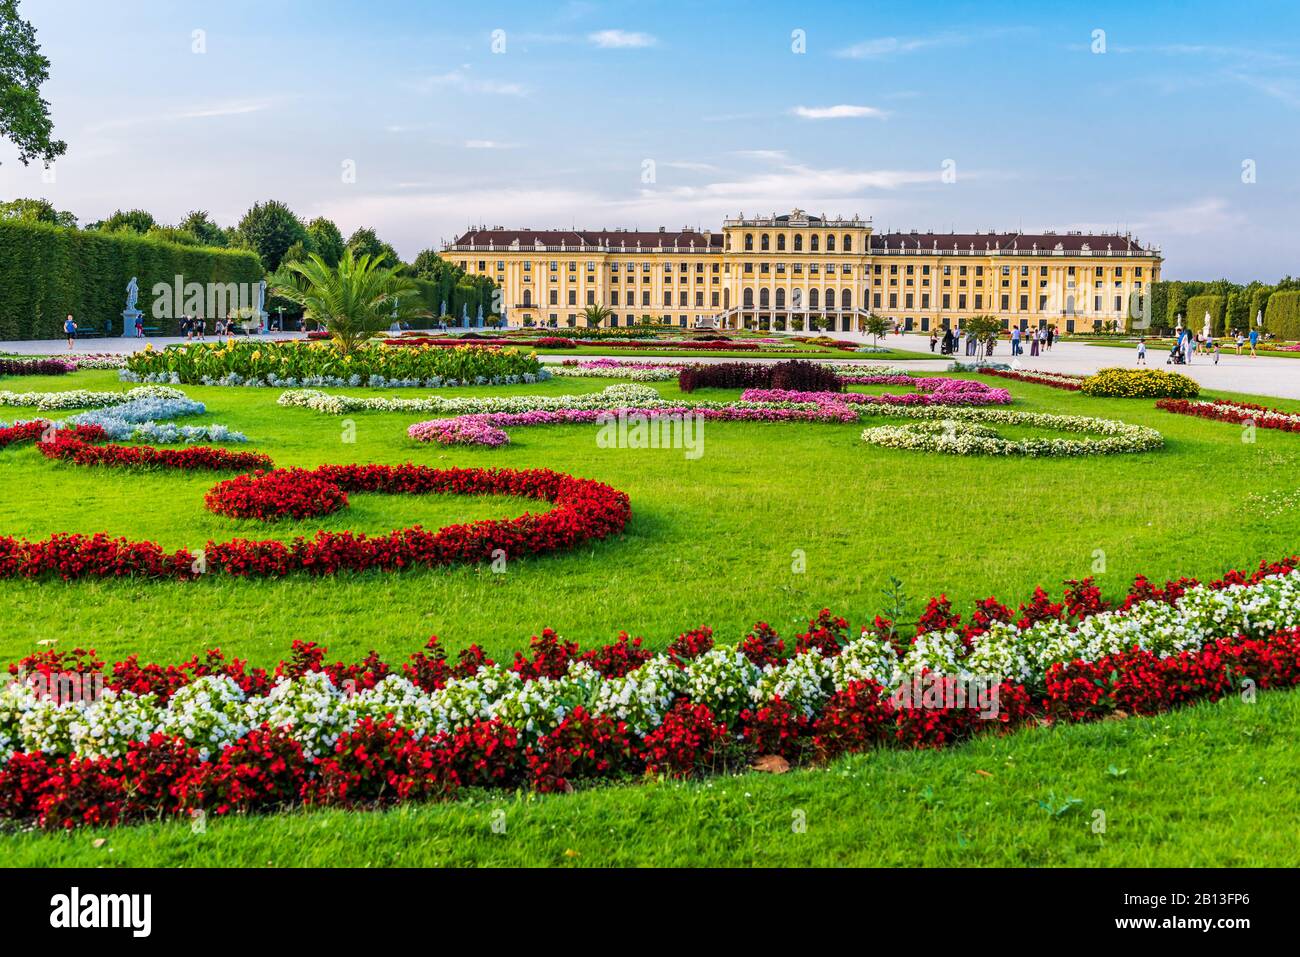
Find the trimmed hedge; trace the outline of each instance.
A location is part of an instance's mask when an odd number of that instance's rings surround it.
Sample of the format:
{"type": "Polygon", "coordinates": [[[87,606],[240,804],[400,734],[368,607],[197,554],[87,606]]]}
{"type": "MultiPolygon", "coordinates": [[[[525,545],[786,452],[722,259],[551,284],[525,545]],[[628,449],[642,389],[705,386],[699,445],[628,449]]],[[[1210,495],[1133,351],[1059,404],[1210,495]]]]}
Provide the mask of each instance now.
{"type": "Polygon", "coordinates": [[[1225,296],[1207,294],[1194,296],[1188,299],[1184,323],[1186,327],[1199,334],[1204,326],[1204,317],[1208,311],[1211,317],[1210,331],[1217,335],[1226,331],[1224,326],[1227,300],[1225,296]]]}
{"type": "Polygon", "coordinates": [[[1279,338],[1291,340],[1300,339],[1300,291],[1273,292],[1268,298],[1265,314],[1265,328],[1279,338]]]}
{"type": "Polygon", "coordinates": [[[773,364],[747,363],[721,363],[686,367],[679,374],[679,388],[688,394],[700,388],[778,389],[805,392],[843,392],[843,385],[834,369],[803,360],[788,360],[773,364]]]}
{"type": "Polygon", "coordinates": [[[134,275],[140,288],[138,307],[144,314],[144,325],[161,327],[164,335],[178,332],[177,319],[161,320],[153,318],[151,288],[158,282],[172,284],[176,275],[184,276],[184,282],[258,283],[264,272],[255,252],[178,245],[142,236],[58,227],[47,224],[7,220],[0,222],[0,340],[62,338],[63,319],[71,312],[81,329],[103,332],[107,321],[113,334],[120,334],[127,284],[134,275]]]}

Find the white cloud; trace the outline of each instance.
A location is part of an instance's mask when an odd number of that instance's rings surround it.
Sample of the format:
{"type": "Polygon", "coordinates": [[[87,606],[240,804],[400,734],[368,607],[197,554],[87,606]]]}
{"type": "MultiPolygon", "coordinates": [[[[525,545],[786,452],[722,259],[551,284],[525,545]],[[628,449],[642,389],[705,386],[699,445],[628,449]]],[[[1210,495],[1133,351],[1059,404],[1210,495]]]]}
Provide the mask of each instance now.
{"type": "Polygon", "coordinates": [[[588,40],[598,48],[613,49],[642,48],[656,45],[657,39],[652,35],[646,33],[626,31],[618,29],[607,29],[588,34],[588,40]]]}
{"type": "Polygon", "coordinates": [[[516,148],[517,144],[507,143],[484,139],[467,139],[464,143],[465,149],[484,149],[489,150],[512,149],[516,148]]]}
{"type": "Polygon", "coordinates": [[[104,120],[86,127],[85,131],[92,134],[112,130],[196,119],[216,118],[251,114],[269,109],[272,104],[268,101],[243,101],[222,103],[205,106],[198,106],[174,112],[150,115],[142,115],[104,120]]]}
{"type": "Polygon", "coordinates": [[[425,77],[416,84],[417,88],[426,93],[434,89],[451,87],[470,93],[479,93],[514,96],[523,96],[527,94],[527,88],[521,84],[488,79],[480,79],[470,76],[462,69],[442,74],[425,77]]]}
{"type": "Polygon", "coordinates": [[[874,107],[860,105],[839,104],[834,106],[818,107],[796,106],[791,113],[802,118],[816,120],[846,118],[861,118],[865,117],[882,118],[888,114],[874,107]]]}
{"type": "Polygon", "coordinates": [[[1005,36],[1032,32],[1022,27],[970,30],[952,30],[924,36],[902,37],[879,37],[866,40],[836,51],[837,56],[854,59],[875,59],[919,52],[932,49],[962,46],[995,39],[1005,36]]]}
{"type": "Polygon", "coordinates": [[[666,161],[659,163],[660,166],[670,168],[691,171],[713,171],[718,168],[712,164],[699,162],[681,161],[666,161]]]}

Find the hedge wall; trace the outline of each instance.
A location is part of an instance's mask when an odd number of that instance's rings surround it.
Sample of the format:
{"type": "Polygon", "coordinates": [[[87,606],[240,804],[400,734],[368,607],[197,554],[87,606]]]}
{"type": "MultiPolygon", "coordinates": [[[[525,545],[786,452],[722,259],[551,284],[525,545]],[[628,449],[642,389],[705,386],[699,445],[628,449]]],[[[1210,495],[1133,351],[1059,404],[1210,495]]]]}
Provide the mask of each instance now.
{"type": "Polygon", "coordinates": [[[1221,295],[1197,295],[1188,299],[1184,321],[1186,327],[1199,334],[1203,328],[1206,312],[1210,314],[1211,320],[1210,329],[1213,334],[1220,334],[1224,332],[1224,320],[1226,308],[1226,297],[1221,295]]]}
{"type": "Polygon", "coordinates": [[[0,340],[61,338],[63,319],[71,312],[81,328],[102,331],[109,321],[114,334],[120,334],[127,284],[134,275],[140,288],[138,307],[145,315],[145,325],[162,327],[164,334],[176,334],[177,320],[156,320],[152,314],[152,287],[159,282],[172,283],[178,274],[187,282],[257,283],[264,274],[255,252],[177,245],[141,236],[104,233],[57,227],[46,224],[0,220],[0,340]]]}
{"type": "Polygon", "coordinates": [[[1265,328],[1278,337],[1291,340],[1300,339],[1300,291],[1286,291],[1284,292],[1274,292],[1268,297],[1265,315],[1265,328]]]}

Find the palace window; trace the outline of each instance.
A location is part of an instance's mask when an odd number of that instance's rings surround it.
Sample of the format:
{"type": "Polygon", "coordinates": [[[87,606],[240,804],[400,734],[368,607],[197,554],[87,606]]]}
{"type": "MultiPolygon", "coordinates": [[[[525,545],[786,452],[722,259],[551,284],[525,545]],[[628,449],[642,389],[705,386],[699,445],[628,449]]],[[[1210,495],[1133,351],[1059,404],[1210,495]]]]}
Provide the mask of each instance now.
{"type": "Polygon", "coordinates": [[[835,238],[834,234],[828,234],[826,237],[826,252],[835,252],[835,238]]]}
{"type": "Polygon", "coordinates": [[[810,237],[810,252],[819,252],[819,236],[813,233],[810,237]]]}
{"type": "Polygon", "coordinates": [[[803,249],[803,239],[802,234],[795,234],[793,242],[793,250],[800,253],[803,249]]]}
{"type": "Polygon", "coordinates": [[[776,247],[778,251],[785,251],[786,247],[786,238],[784,234],[777,234],[777,243],[776,247]]]}
{"type": "Polygon", "coordinates": [[[770,239],[769,234],[761,234],[760,243],[760,247],[761,251],[768,251],[770,248],[770,239]]]}
{"type": "Polygon", "coordinates": [[[746,233],[744,239],[744,247],[745,251],[753,251],[753,234],[746,233]]]}

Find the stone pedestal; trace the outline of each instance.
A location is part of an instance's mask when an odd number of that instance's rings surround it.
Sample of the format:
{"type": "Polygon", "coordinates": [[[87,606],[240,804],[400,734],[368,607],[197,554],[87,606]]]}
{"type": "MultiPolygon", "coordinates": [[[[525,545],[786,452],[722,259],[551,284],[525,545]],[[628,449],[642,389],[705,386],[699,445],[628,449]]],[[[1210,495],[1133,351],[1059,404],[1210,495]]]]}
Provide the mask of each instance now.
{"type": "Polygon", "coordinates": [[[122,336],[125,338],[132,338],[136,337],[136,321],[143,318],[143,314],[139,309],[129,308],[122,311],[123,324],[122,336]]]}

